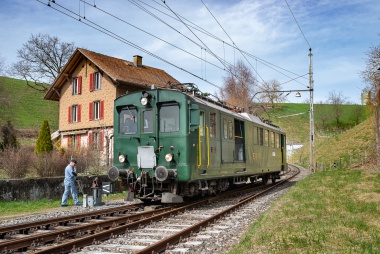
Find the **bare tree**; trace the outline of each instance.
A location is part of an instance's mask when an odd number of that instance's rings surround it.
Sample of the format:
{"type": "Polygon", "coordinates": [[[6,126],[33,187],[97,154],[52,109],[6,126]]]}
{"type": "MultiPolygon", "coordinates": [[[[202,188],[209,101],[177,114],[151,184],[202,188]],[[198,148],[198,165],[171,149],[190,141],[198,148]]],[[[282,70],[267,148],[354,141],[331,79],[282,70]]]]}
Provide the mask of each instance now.
{"type": "Polygon", "coordinates": [[[226,77],[224,77],[224,85],[220,90],[220,94],[221,98],[229,103],[229,104],[239,106],[244,108],[248,108],[252,104],[251,100],[255,90],[256,84],[256,79],[253,74],[251,70],[242,62],[244,61],[238,60],[236,66],[229,68],[229,75],[226,77]]]}
{"type": "Polygon", "coordinates": [[[4,75],[5,67],[5,61],[1,54],[0,55],[0,75],[4,75]]]}
{"type": "Polygon", "coordinates": [[[270,81],[265,81],[261,86],[260,90],[264,92],[258,97],[265,102],[270,104],[273,108],[274,107],[274,103],[280,103],[286,101],[286,97],[282,94],[284,93],[276,92],[274,91],[281,91],[282,87],[280,83],[276,80],[268,80],[270,81]],[[271,92],[266,92],[266,91],[270,91],[271,92]]]}
{"type": "Polygon", "coordinates": [[[337,126],[339,126],[340,122],[339,121],[344,112],[342,105],[347,103],[347,98],[343,96],[342,92],[338,92],[332,91],[333,92],[329,92],[328,102],[332,105],[332,114],[333,114],[336,121],[337,126]]]}
{"type": "Polygon", "coordinates": [[[377,166],[380,166],[380,45],[370,47],[370,50],[366,53],[367,57],[366,62],[366,69],[361,72],[361,76],[367,85],[367,89],[369,93],[367,104],[373,107],[374,120],[375,132],[376,148],[377,166]]]}
{"type": "Polygon", "coordinates": [[[44,34],[40,34],[36,35],[31,35],[31,36],[27,43],[23,44],[23,48],[18,51],[18,55],[19,61],[13,64],[12,69],[14,75],[23,78],[31,88],[35,89],[42,92],[46,92],[50,83],[57,77],[61,70],[67,62],[74,51],[74,43],[61,42],[57,37],[44,34]]]}

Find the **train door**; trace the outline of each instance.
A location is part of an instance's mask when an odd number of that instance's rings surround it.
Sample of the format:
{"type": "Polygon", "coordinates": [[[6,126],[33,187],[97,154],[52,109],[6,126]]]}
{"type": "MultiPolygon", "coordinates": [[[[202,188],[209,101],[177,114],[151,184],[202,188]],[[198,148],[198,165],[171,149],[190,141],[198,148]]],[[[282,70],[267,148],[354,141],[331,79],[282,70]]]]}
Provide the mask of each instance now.
{"type": "Polygon", "coordinates": [[[287,164],[286,160],[287,162],[286,147],[286,136],[283,134],[281,134],[281,152],[282,156],[281,158],[282,164],[281,162],[282,167],[281,165],[281,170],[287,170],[287,164]]]}
{"type": "Polygon", "coordinates": [[[234,129],[233,118],[223,114],[221,114],[221,120],[220,118],[221,124],[221,148],[220,146],[222,156],[221,161],[223,164],[232,163],[234,162],[234,129]]]}
{"type": "Polygon", "coordinates": [[[234,134],[235,132],[234,140],[235,138],[235,150],[234,155],[235,153],[234,160],[237,161],[241,162],[245,161],[245,153],[244,149],[245,145],[244,132],[244,122],[235,119],[234,122],[235,130],[234,134]]]}
{"type": "Polygon", "coordinates": [[[210,160],[208,148],[209,142],[209,129],[207,125],[206,126],[205,116],[205,112],[201,110],[199,112],[199,124],[198,133],[197,162],[197,167],[204,170],[208,168],[210,164],[210,160]]]}
{"type": "Polygon", "coordinates": [[[218,117],[219,119],[219,112],[215,110],[215,112],[210,111],[208,117],[208,123],[209,127],[208,136],[208,140],[206,139],[208,145],[207,149],[208,147],[209,155],[208,153],[210,163],[209,167],[215,169],[215,168],[219,169],[220,167],[220,137],[219,133],[220,131],[218,117]]]}

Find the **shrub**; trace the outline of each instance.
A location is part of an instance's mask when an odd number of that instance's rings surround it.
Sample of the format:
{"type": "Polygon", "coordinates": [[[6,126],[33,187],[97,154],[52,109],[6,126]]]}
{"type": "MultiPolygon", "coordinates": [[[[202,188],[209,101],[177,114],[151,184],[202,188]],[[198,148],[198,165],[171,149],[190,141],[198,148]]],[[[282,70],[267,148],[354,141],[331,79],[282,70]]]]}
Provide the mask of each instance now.
{"type": "Polygon", "coordinates": [[[0,152],[1,156],[1,162],[3,170],[6,176],[10,178],[24,178],[26,175],[31,164],[30,163],[33,157],[33,152],[26,148],[22,148],[18,149],[14,148],[7,148],[0,152]]]}
{"type": "Polygon", "coordinates": [[[64,174],[64,170],[68,163],[68,159],[61,153],[57,153],[56,151],[50,151],[52,152],[48,152],[37,155],[34,162],[33,166],[36,170],[37,175],[41,177],[46,177],[63,176],[64,174]]]}
{"type": "Polygon", "coordinates": [[[49,124],[47,120],[44,120],[39,133],[35,148],[35,153],[38,155],[44,153],[49,152],[53,150],[53,145],[51,139],[50,129],[49,124]]]}
{"type": "Polygon", "coordinates": [[[20,145],[17,139],[16,135],[16,131],[13,126],[10,120],[8,120],[7,123],[8,124],[1,127],[2,137],[2,142],[0,142],[0,151],[3,151],[9,149],[13,150],[16,149],[16,150],[19,149],[20,145]]]}

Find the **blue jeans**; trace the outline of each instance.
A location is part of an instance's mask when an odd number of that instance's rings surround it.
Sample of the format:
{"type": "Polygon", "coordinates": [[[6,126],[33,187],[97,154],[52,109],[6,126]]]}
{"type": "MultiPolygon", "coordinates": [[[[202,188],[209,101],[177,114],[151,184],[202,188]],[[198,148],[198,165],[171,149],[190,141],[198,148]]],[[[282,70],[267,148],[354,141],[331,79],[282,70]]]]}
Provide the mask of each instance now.
{"type": "Polygon", "coordinates": [[[65,180],[64,184],[65,188],[62,198],[62,204],[67,204],[67,202],[70,192],[71,192],[73,198],[76,205],[78,202],[78,196],[76,188],[75,183],[66,182],[65,180]]]}

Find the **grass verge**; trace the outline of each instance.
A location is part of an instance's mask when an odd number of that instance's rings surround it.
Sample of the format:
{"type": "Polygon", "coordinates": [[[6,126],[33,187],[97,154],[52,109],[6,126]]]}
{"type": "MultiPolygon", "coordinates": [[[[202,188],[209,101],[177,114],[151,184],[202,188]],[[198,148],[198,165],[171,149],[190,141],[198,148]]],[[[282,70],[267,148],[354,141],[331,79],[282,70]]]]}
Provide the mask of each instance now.
{"type": "Polygon", "coordinates": [[[380,253],[380,173],[367,173],[357,170],[336,170],[332,171],[317,172],[293,186],[281,199],[274,203],[270,210],[253,223],[238,245],[228,254],[243,253],[380,253]]]}
{"type": "MultiPolygon", "coordinates": [[[[61,207],[61,200],[56,199],[56,200],[43,199],[35,201],[21,202],[20,201],[8,202],[0,201],[0,220],[6,220],[32,214],[43,212],[49,210],[58,208],[63,209],[70,209],[70,207],[74,206],[74,202],[70,195],[68,202],[69,207],[61,207]]],[[[109,195],[109,200],[115,200],[125,198],[126,192],[121,193],[115,193],[109,195]]],[[[103,202],[105,202],[105,194],[102,197],[103,202]]],[[[82,201],[82,197],[83,196],[79,195],[79,200],[82,201]]]]}

